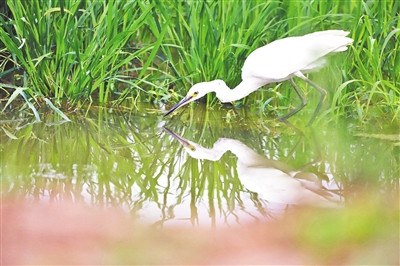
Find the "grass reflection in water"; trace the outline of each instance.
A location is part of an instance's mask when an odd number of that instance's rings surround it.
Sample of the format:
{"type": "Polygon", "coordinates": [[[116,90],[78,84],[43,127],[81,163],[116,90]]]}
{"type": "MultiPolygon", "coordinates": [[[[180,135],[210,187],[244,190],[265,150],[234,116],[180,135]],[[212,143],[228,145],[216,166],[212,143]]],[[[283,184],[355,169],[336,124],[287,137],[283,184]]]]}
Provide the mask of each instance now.
{"type": "MultiPolygon", "coordinates": [[[[78,207],[84,205],[104,209],[122,210],[141,224],[151,224],[157,228],[168,227],[173,231],[176,226],[225,227],[230,225],[258,223],[258,231],[261,221],[268,221],[268,230],[274,230],[277,221],[282,228],[275,232],[287,232],[291,241],[317,258],[318,262],[335,261],[342,247],[358,247],[364,243],[381,243],[376,252],[387,247],[384,241],[399,234],[395,226],[398,215],[398,148],[395,141],[370,137],[367,127],[360,136],[360,130],[350,124],[323,126],[312,134],[309,129],[297,129],[286,124],[262,120],[245,108],[237,110],[238,115],[230,116],[230,122],[220,121],[226,114],[226,110],[205,111],[201,106],[194,106],[197,116],[185,115],[179,120],[174,119],[167,124],[168,128],[190,140],[195,140],[203,147],[211,147],[220,138],[228,138],[242,143],[247,149],[264,158],[260,160],[277,166],[282,172],[289,173],[293,170],[310,173],[329,189],[336,190],[332,201],[341,201],[340,208],[296,208],[283,202],[275,203],[267,197],[241,180],[239,159],[231,153],[227,153],[217,162],[192,158],[181,143],[172,139],[170,134],[158,126],[159,118],[147,112],[135,113],[117,112],[104,109],[91,109],[86,117],[70,115],[72,122],[56,126],[50,124],[58,119],[49,114],[42,123],[26,124],[32,117],[24,117],[2,122],[2,127],[15,136],[15,140],[3,134],[1,140],[2,161],[1,168],[3,198],[7,198],[7,209],[18,203],[36,202],[30,209],[68,202],[78,207]],[[333,250],[319,258],[325,249],[333,250]]],[[[148,232],[149,242],[154,241],[153,232],[148,232]]],[[[260,240],[255,233],[253,240],[255,246],[260,240]]],[[[389,126],[383,134],[394,134],[389,126]]],[[[148,258],[143,252],[142,257],[144,264],[148,258]]],[[[305,200],[304,196],[298,199],[294,194],[294,200],[305,200]]],[[[32,226],[27,217],[25,225],[32,226]]],[[[173,237],[177,243],[186,243],[173,237]]],[[[122,245],[131,245],[130,239],[122,245]]],[[[244,155],[242,150],[235,155],[244,155]]]]}

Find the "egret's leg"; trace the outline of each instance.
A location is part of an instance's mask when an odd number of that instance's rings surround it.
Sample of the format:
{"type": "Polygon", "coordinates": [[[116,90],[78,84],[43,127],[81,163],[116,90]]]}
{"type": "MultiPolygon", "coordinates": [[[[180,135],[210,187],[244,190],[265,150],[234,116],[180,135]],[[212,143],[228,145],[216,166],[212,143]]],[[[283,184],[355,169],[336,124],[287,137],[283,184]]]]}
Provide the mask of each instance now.
{"type": "Polygon", "coordinates": [[[325,90],[307,78],[305,77],[303,77],[303,79],[319,91],[321,95],[320,99],[316,108],[308,124],[308,126],[311,126],[317,115],[321,107],[327,93],[326,90],[325,90]]]}
{"type": "Polygon", "coordinates": [[[289,113],[286,115],[279,118],[279,120],[283,121],[292,116],[298,112],[302,109],[307,105],[307,102],[305,98],[302,94],[301,92],[295,83],[294,84],[293,78],[290,78],[289,80],[295,91],[297,93],[301,100],[301,105],[293,110],[289,113]]]}

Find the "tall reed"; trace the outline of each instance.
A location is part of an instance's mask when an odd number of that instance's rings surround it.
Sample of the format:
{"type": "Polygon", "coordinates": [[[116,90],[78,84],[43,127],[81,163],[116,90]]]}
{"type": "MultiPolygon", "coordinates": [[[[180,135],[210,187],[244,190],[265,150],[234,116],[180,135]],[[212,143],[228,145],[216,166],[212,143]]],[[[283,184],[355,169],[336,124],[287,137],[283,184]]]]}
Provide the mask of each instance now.
{"type": "Polygon", "coordinates": [[[152,62],[154,58],[152,51],[157,51],[157,44],[142,45],[141,32],[146,21],[152,14],[155,4],[149,4],[139,1],[117,1],[113,0],[105,2],[99,1],[31,1],[24,0],[20,1],[9,1],[8,5],[13,15],[14,20],[8,21],[2,20],[1,39],[15,60],[28,74],[30,91],[31,95],[54,97],[56,100],[67,99],[73,104],[87,101],[91,96],[96,95],[99,102],[107,102],[114,93],[118,93],[116,82],[124,82],[128,75],[123,74],[133,70],[138,74],[133,74],[138,89],[142,83],[150,83],[144,79],[152,64],[143,64],[143,61],[152,62]]]}
{"type": "MultiPolygon", "coordinates": [[[[318,30],[341,29],[351,31],[350,36],[356,41],[347,53],[343,53],[329,68],[312,76],[330,91],[329,108],[324,114],[356,116],[361,121],[370,116],[378,116],[388,113],[392,119],[397,119],[400,109],[399,15],[400,5],[398,1],[288,1],[179,1],[175,0],[155,1],[60,1],[21,0],[6,2],[12,14],[11,18],[0,17],[0,37],[9,55],[7,59],[24,70],[28,79],[26,92],[33,97],[42,96],[54,97],[56,101],[67,99],[74,107],[90,100],[102,103],[112,102],[116,104],[140,101],[177,101],[193,83],[219,78],[226,80],[230,87],[239,83],[241,70],[244,60],[251,51],[276,39],[313,32],[318,30]]],[[[299,101],[295,99],[289,84],[278,85],[272,84],[265,87],[269,90],[262,90],[247,97],[247,104],[254,104],[270,111],[279,111],[291,105],[298,105],[299,101]]],[[[309,95],[308,86],[299,81],[300,87],[309,95]]]]}

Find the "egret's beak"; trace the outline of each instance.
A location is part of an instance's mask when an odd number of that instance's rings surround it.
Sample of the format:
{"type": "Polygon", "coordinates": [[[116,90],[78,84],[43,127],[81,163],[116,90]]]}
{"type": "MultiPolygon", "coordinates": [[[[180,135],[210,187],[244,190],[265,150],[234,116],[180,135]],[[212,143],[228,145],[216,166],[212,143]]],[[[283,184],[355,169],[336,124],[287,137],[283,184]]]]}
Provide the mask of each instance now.
{"type": "Polygon", "coordinates": [[[194,97],[191,95],[189,96],[187,96],[184,98],[169,110],[162,116],[164,117],[168,115],[177,109],[189,102],[190,102],[190,100],[194,97]]]}
{"type": "Polygon", "coordinates": [[[193,145],[186,139],[178,135],[169,129],[165,127],[162,127],[165,131],[169,133],[172,137],[178,141],[186,148],[188,148],[192,150],[195,149],[193,145]]]}

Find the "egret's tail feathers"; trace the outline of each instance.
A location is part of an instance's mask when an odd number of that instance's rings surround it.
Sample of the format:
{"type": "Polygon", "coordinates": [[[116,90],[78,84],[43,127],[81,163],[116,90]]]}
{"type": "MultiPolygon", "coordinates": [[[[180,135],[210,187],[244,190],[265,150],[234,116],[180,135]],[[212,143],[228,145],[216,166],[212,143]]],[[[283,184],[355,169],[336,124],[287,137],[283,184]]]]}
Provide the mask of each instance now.
{"type": "Polygon", "coordinates": [[[332,53],[345,51],[349,48],[347,46],[351,44],[354,40],[346,36],[351,32],[340,30],[325,30],[327,31],[322,31],[311,33],[304,36],[315,38],[316,38],[323,47],[329,47],[329,46],[333,47],[333,49],[329,51],[329,53],[334,52],[332,53]]]}
{"type": "Polygon", "coordinates": [[[342,45],[332,51],[333,52],[340,52],[345,51],[349,48],[347,46],[351,44],[352,44],[353,40],[353,39],[346,37],[342,38],[341,39],[342,45]]]}

